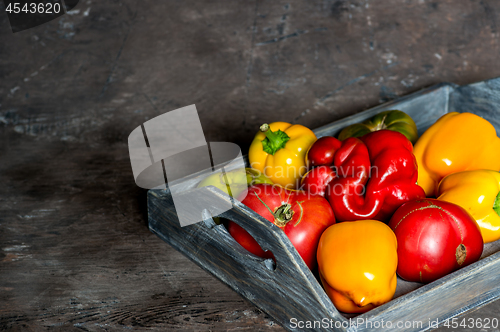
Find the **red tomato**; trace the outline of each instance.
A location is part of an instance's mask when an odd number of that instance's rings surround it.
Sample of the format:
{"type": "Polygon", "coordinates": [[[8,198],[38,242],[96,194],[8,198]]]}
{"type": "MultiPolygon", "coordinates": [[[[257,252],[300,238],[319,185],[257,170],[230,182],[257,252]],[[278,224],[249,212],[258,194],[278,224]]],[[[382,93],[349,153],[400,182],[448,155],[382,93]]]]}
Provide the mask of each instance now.
{"type": "MultiPolygon", "coordinates": [[[[318,195],[314,195],[301,191],[291,191],[279,186],[267,184],[258,184],[249,187],[247,196],[241,202],[246,205],[257,213],[283,230],[290,240],[308,267],[312,270],[317,266],[316,253],[320,237],[324,230],[335,223],[335,218],[330,205],[326,199],[318,195]]],[[[251,235],[238,225],[229,221],[228,230],[235,240],[246,249],[257,256],[265,258],[272,257],[269,253],[265,253],[251,235]]]]}
{"type": "Polygon", "coordinates": [[[332,165],[335,152],[339,149],[342,144],[342,142],[335,138],[330,136],[326,136],[318,139],[310,148],[307,154],[306,159],[308,167],[311,167],[324,165],[328,166],[332,165]]]}
{"type": "Polygon", "coordinates": [[[228,227],[228,231],[237,242],[243,247],[251,253],[259,257],[264,258],[274,258],[273,254],[269,251],[264,251],[260,246],[256,240],[245,230],[237,224],[229,220],[228,227]]]}
{"type": "Polygon", "coordinates": [[[435,199],[423,199],[407,202],[398,209],[390,220],[389,225],[395,233],[398,243],[398,263],[397,272],[400,277],[409,281],[428,283],[444,276],[460,268],[479,260],[483,249],[483,240],[478,225],[470,214],[463,208],[455,204],[435,199]]]}
{"type": "Polygon", "coordinates": [[[301,189],[306,191],[312,194],[316,194],[320,195],[324,197],[328,184],[336,177],[336,173],[328,166],[319,166],[314,168],[308,172],[304,175],[301,181],[301,189]]]}

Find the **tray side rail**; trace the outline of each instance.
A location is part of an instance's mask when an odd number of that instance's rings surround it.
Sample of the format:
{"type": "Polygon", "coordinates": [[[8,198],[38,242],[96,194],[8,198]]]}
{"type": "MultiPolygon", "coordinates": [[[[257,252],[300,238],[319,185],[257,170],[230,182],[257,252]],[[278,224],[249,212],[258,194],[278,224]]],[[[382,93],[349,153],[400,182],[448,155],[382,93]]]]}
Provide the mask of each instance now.
{"type": "Polygon", "coordinates": [[[462,86],[455,89],[450,95],[450,101],[449,112],[468,112],[473,113],[482,117],[489,121],[495,128],[498,136],[500,133],[500,78],[495,78],[490,80],[478,82],[473,84],[462,86]]]}
{"type": "Polygon", "coordinates": [[[407,96],[402,97],[367,110],[347,117],[313,130],[318,137],[329,136],[336,136],[344,128],[350,125],[366,120],[383,111],[392,110],[400,110],[410,115],[415,122],[417,126],[419,136],[440,117],[448,112],[449,98],[450,93],[455,89],[456,85],[449,83],[442,83],[426,88],[407,96]]]}
{"type": "Polygon", "coordinates": [[[364,332],[386,330],[380,325],[383,321],[387,330],[411,332],[409,331],[424,331],[433,329],[451,319],[471,310],[475,310],[491,302],[500,297],[500,285],[499,281],[500,269],[500,253],[496,253],[470,265],[395,299],[362,315],[354,318],[354,322],[361,322],[358,326],[350,329],[350,331],[364,332]]]}

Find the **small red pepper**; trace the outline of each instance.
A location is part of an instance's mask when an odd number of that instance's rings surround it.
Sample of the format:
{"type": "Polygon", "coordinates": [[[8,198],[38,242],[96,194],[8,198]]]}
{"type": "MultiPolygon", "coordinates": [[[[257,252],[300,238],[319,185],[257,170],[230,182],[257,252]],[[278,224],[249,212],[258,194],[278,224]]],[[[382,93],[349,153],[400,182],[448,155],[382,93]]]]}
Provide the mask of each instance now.
{"type": "Polygon", "coordinates": [[[361,138],[349,138],[342,142],[342,146],[335,152],[333,167],[338,176],[329,183],[326,194],[336,217],[337,221],[350,221],[366,219],[372,219],[387,222],[399,206],[412,199],[425,198],[425,194],[422,188],[416,184],[417,178],[417,164],[413,153],[413,147],[411,143],[403,134],[388,130],[380,130],[366,135],[361,138]]]}
{"type": "Polygon", "coordinates": [[[333,162],[334,155],[336,150],[340,148],[341,144],[341,141],[333,137],[329,136],[325,136],[318,139],[309,149],[306,156],[306,162],[309,167],[313,167],[321,165],[330,166],[333,162]]]}

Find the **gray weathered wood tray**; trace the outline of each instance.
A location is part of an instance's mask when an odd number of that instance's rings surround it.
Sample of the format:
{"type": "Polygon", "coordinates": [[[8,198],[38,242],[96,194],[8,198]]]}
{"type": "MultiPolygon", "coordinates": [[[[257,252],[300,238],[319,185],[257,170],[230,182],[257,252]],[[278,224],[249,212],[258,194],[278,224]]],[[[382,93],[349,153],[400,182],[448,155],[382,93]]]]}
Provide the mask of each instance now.
{"type": "MultiPolygon", "coordinates": [[[[213,186],[198,190],[199,197],[195,197],[194,204],[202,204],[208,192],[212,200],[231,201],[233,208],[220,216],[234,221],[244,228],[256,239],[263,249],[272,251],[276,259],[276,264],[271,260],[264,260],[250,254],[233,239],[222,225],[215,225],[208,212],[204,214],[204,221],[190,226],[180,227],[169,190],[150,190],[148,194],[149,229],[203,268],[217,277],[251,302],[267,313],[288,330],[341,331],[376,331],[381,329],[381,324],[399,331],[421,331],[431,329],[429,323],[437,320],[441,324],[446,320],[484,305],[500,297],[500,240],[487,245],[480,261],[427,285],[405,282],[399,278],[395,299],[362,315],[343,315],[337,311],[312,273],[307,267],[282,231],[237,201],[233,200],[213,186]],[[312,328],[298,327],[310,321],[312,328]]],[[[500,78],[460,87],[452,84],[443,83],[324,126],[315,130],[317,136],[335,135],[347,125],[362,121],[383,110],[398,109],[410,114],[417,123],[420,135],[444,113],[454,111],[475,113],[490,121],[500,134],[500,78]]],[[[201,179],[197,174],[169,184],[170,188],[193,189],[201,179]]]]}

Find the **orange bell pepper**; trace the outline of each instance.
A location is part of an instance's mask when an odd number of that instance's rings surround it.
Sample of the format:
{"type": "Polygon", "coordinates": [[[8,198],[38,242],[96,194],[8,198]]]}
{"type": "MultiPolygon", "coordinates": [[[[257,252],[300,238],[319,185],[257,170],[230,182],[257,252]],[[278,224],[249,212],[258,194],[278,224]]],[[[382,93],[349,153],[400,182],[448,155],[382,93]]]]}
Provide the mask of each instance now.
{"type": "Polygon", "coordinates": [[[347,313],[362,313],[391,300],[394,295],[397,283],[396,270],[398,261],[397,254],[397,242],[395,234],[386,224],[375,220],[360,220],[349,222],[343,222],[331,226],[321,235],[317,253],[320,278],[327,294],[338,310],[347,313]]]}
{"type": "Polygon", "coordinates": [[[305,158],[307,152],[309,148],[317,139],[314,133],[309,129],[301,125],[294,125],[284,122],[274,122],[274,123],[262,125],[259,133],[257,133],[250,147],[248,156],[251,167],[261,172],[271,179],[272,182],[288,189],[296,189],[301,178],[307,170],[305,158]]]}
{"type": "Polygon", "coordinates": [[[427,196],[437,196],[438,183],[447,175],[461,171],[483,169],[500,171],[500,138],[497,137],[495,128],[486,120],[472,113],[462,113],[452,112],[443,116],[424,133],[415,144],[414,152],[418,165],[418,183],[424,190],[427,196]]]}

